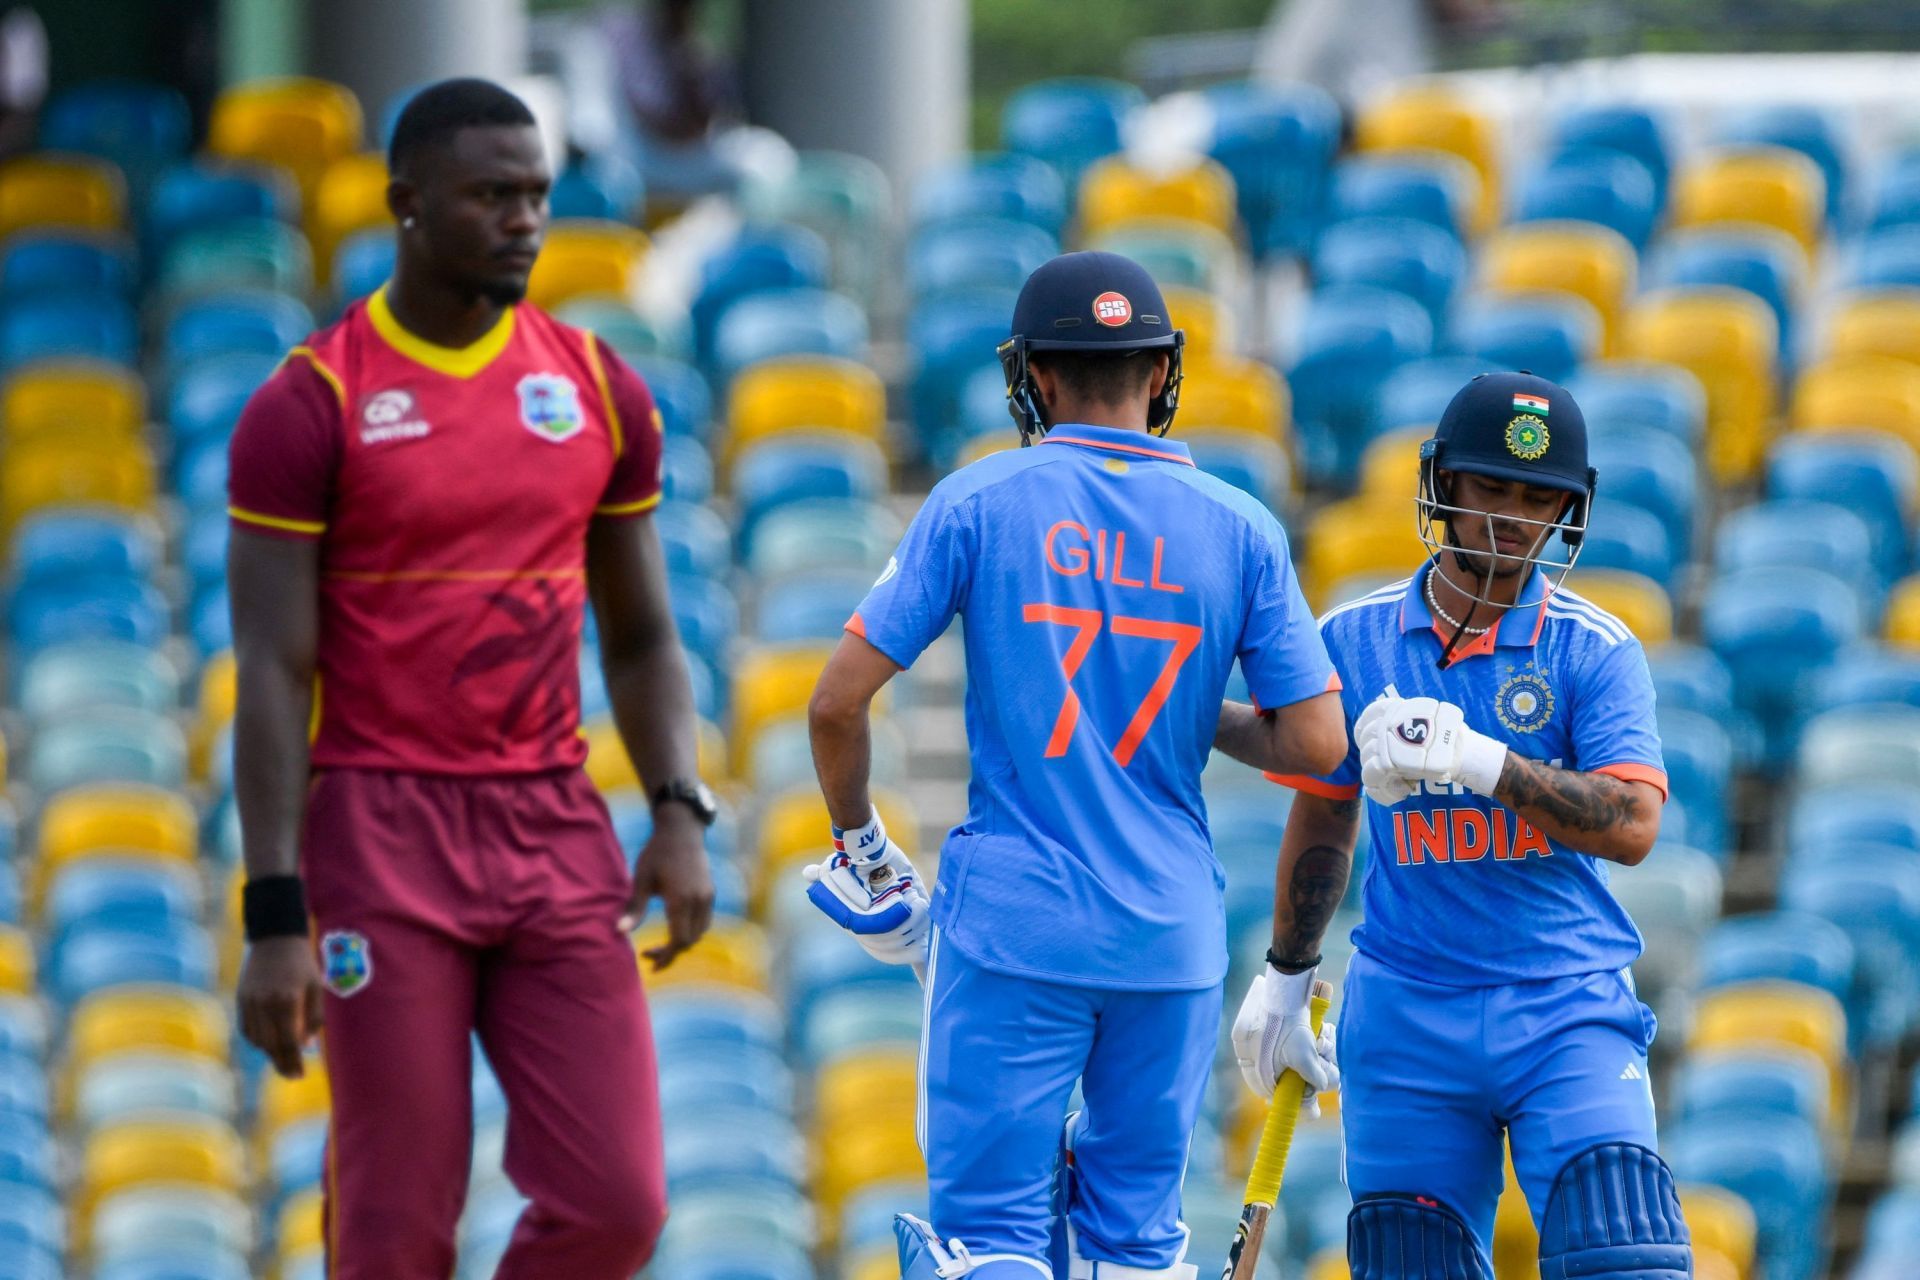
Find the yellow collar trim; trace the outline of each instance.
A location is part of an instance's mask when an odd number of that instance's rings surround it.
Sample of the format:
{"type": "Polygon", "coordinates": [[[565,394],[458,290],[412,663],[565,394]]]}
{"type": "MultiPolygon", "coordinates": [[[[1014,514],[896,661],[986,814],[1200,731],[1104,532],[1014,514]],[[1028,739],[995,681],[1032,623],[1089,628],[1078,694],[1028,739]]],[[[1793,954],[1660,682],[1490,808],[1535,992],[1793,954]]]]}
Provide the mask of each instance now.
{"type": "Polygon", "coordinates": [[[465,347],[448,347],[433,343],[408,331],[393,313],[387,300],[387,286],[383,285],[368,298],[367,315],[376,332],[391,347],[401,354],[439,373],[458,378],[470,378],[482,371],[504,350],[514,334],[516,307],[507,307],[491,330],[465,347]]]}

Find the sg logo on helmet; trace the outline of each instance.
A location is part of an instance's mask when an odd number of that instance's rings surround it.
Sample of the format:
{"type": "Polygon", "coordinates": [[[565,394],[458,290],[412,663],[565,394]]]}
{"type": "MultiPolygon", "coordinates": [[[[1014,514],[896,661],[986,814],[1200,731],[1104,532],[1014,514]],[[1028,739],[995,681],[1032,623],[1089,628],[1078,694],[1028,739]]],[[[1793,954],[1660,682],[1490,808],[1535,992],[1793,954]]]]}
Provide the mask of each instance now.
{"type": "Polygon", "coordinates": [[[1093,312],[1096,319],[1100,324],[1110,327],[1122,327],[1131,321],[1133,314],[1130,301],[1122,294],[1114,291],[1107,291],[1097,296],[1093,303],[1093,312]]]}

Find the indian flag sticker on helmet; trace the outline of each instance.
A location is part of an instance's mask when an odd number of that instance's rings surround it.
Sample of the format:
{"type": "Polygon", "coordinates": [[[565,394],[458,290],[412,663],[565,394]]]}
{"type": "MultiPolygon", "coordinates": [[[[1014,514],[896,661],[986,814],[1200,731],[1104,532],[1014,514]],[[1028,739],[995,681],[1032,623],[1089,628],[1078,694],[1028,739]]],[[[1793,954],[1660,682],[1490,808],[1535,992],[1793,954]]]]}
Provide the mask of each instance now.
{"type": "Polygon", "coordinates": [[[1129,323],[1133,316],[1132,306],[1128,298],[1119,292],[1108,291],[1100,294],[1093,301],[1093,314],[1098,323],[1111,327],[1120,327],[1129,323]]]}
{"type": "Polygon", "coordinates": [[[1549,415],[1549,402],[1545,397],[1527,393],[1516,392],[1513,396],[1512,407],[1516,412],[1534,414],[1543,419],[1549,415]]]}
{"type": "Polygon", "coordinates": [[[1535,461],[1548,452],[1549,442],[1548,428],[1545,421],[1529,413],[1516,416],[1508,423],[1505,434],[1505,444],[1511,454],[1524,461],[1535,461]]]}

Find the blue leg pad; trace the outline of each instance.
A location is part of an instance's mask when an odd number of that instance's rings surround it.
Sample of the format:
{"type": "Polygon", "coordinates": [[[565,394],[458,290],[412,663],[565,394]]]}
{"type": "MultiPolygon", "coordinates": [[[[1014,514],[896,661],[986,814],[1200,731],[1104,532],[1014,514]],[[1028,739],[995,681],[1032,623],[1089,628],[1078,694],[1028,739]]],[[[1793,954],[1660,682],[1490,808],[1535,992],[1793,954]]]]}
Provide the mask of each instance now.
{"type": "Polygon", "coordinates": [[[1689,1280],[1693,1273],[1690,1236],[1679,1205],[1671,1172],[1656,1152],[1634,1143],[1609,1143],[1591,1148],[1572,1159],[1557,1177],[1543,1219],[1540,1243],[1541,1280],[1689,1280]]]}
{"type": "Polygon", "coordinates": [[[1430,1197],[1396,1193],[1363,1196],[1349,1213],[1347,1251],[1352,1280],[1491,1280],[1469,1229],[1456,1212],[1430,1197]]]}

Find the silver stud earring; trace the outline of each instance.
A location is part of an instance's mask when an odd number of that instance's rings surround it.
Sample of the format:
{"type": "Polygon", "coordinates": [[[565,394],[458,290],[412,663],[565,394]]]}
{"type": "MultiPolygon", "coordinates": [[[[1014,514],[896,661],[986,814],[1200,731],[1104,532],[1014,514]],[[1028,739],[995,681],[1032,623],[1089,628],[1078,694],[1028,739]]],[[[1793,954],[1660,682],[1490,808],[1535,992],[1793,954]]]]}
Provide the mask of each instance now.
{"type": "Polygon", "coordinates": [[[416,218],[409,216],[403,220],[402,226],[408,229],[413,229],[416,225],[416,218]]]}

